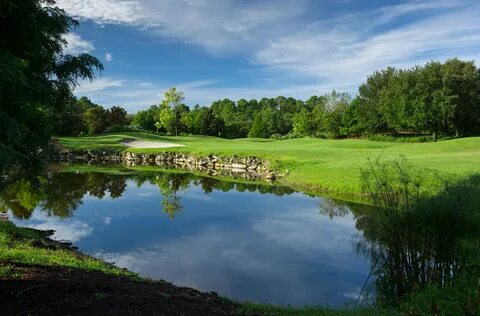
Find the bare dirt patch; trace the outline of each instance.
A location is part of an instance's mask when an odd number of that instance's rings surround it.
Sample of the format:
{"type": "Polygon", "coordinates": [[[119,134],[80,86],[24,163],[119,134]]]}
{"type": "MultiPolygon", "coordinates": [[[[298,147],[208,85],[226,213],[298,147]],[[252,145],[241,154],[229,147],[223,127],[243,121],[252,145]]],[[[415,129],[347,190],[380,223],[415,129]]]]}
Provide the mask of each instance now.
{"type": "Polygon", "coordinates": [[[136,148],[166,148],[179,147],[183,147],[186,145],[173,143],[165,142],[148,141],[133,139],[123,139],[119,142],[127,147],[136,148]]]}
{"type": "Polygon", "coordinates": [[[34,266],[17,266],[16,270],[23,276],[19,278],[0,278],[0,314],[5,315],[234,315],[239,305],[218,296],[214,293],[203,293],[193,289],[178,287],[168,283],[160,281],[154,282],[133,280],[126,277],[111,276],[100,272],[87,271],[62,267],[34,266]]]}

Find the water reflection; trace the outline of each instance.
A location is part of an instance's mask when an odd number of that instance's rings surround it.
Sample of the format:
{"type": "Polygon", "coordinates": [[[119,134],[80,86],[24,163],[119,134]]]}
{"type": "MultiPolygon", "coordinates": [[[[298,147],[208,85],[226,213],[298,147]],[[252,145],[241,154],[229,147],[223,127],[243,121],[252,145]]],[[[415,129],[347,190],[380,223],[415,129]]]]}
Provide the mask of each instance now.
{"type": "MultiPolygon", "coordinates": [[[[99,173],[78,173],[59,172],[31,178],[22,178],[5,187],[0,195],[0,212],[10,210],[17,219],[29,219],[35,208],[39,208],[49,216],[64,218],[71,217],[76,209],[82,204],[82,200],[86,195],[100,199],[107,197],[114,199],[122,196],[127,186],[127,181],[133,181],[139,189],[146,183],[157,186],[163,198],[161,204],[163,211],[172,219],[183,207],[181,202],[182,198],[177,193],[192,186],[199,186],[206,195],[216,190],[227,192],[233,190],[239,192],[257,192],[263,194],[270,193],[279,196],[296,192],[288,187],[261,185],[223,181],[217,179],[197,176],[187,173],[136,173],[129,175],[115,175],[99,173]]],[[[334,201],[329,201],[329,205],[334,205],[334,201]]]]}
{"type": "Polygon", "coordinates": [[[150,277],[166,279],[180,285],[197,287],[202,290],[213,291],[235,299],[295,305],[318,304],[342,305],[355,298],[369,271],[369,260],[356,252],[355,243],[358,232],[355,226],[355,219],[348,206],[299,193],[287,187],[237,183],[196,176],[186,173],[137,173],[125,175],[116,175],[89,173],[51,173],[46,175],[13,183],[0,195],[2,203],[17,224],[46,229],[56,229],[56,238],[73,240],[80,249],[150,277]]]}

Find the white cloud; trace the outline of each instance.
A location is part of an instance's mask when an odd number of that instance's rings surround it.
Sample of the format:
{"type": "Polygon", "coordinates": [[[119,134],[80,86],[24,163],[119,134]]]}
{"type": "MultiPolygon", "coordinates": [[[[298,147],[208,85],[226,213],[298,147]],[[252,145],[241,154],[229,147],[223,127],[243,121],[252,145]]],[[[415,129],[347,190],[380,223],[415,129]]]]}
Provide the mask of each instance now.
{"type": "MultiPolygon", "coordinates": [[[[367,16],[363,13],[345,20],[340,18],[325,22],[312,24],[304,30],[272,41],[264,48],[254,53],[257,63],[285,71],[293,71],[298,74],[309,75],[329,83],[333,87],[343,83],[350,83],[352,91],[365,79],[368,74],[376,70],[389,66],[408,67],[434,59],[444,59],[457,56],[462,57],[477,49],[480,35],[480,6],[461,8],[435,14],[412,23],[404,24],[395,28],[372,32],[376,17],[380,14],[380,22],[391,22],[403,14],[434,7],[432,2],[428,4],[407,7],[403,6],[384,8],[367,16]],[[358,28],[359,20],[372,21],[367,29],[358,28]]],[[[458,3],[458,1],[438,2],[441,7],[458,3]]]]}
{"type": "Polygon", "coordinates": [[[105,59],[108,63],[109,62],[113,60],[113,56],[112,53],[106,53],[105,55],[105,59]]]}
{"type": "Polygon", "coordinates": [[[305,0],[288,0],[279,5],[277,1],[247,2],[239,0],[210,1],[204,0],[94,0],[60,0],[56,3],[73,15],[101,23],[122,23],[144,27],[146,32],[161,39],[168,38],[197,45],[210,53],[223,55],[244,54],[254,67],[256,80],[260,75],[269,79],[252,87],[222,86],[214,80],[182,83],[174,82],[167,83],[129,82],[128,87],[122,85],[126,80],[115,82],[107,80],[76,91],[93,94],[96,101],[105,105],[122,104],[132,111],[159,103],[163,96],[163,91],[170,86],[176,86],[185,91],[186,103],[207,105],[213,100],[227,97],[233,99],[267,97],[281,95],[305,98],[314,94],[322,94],[334,89],[355,93],[359,84],[373,71],[389,66],[408,67],[435,59],[443,60],[453,57],[478,59],[478,44],[480,40],[480,3],[476,0],[409,0],[397,5],[385,5],[374,9],[347,13],[312,21],[311,11],[321,9],[320,4],[305,0]],[[300,79],[296,83],[292,78],[300,79]]]}
{"type": "Polygon", "coordinates": [[[76,220],[69,222],[65,222],[60,220],[54,219],[50,219],[42,223],[29,226],[39,230],[54,230],[55,232],[52,238],[56,240],[65,240],[74,243],[85,237],[90,235],[93,231],[93,227],[92,227],[86,223],[76,220]]]}
{"type": "Polygon", "coordinates": [[[122,87],[124,84],[124,80],[106,77],[104,78],[98,78],[91,82],[87,80],[88,81],[81,81],[78,87],[75,88],[75,94],[81,96],[85,95],[88,96],[95,92],[99,91],[103,91],[107,89],[116,88],[122,87]]]}
{"type": "Polygon", "coordinates": [[[56,5],[63,9],[68,13],[78,18],[91,19],[101,24],[106,23],[120,23],[135,24],[139,22],[143,17],[142,7],[138,1],[120,0],[56,0],[56,5]]]}
{"type": "Polygon", "coordinates": [[[199,45],[212,52],[227,50],[232,51],[243,47],[260,46],[265,37],[270,37],[296,24],[293,18],[300,15],[305,8],[306,0],[288,0],[283,2],[281,6],[274,0],[268,0],[260,2],[246,2],[239,0],[211,1],[207,0],[165,0],[161,1],[149,0],[138,1],[132,0],[58,0],[56,4],[74,16],[84,19],[89,19],[101,24],[110,23],[117,23],[130,24],[142,26],[159,35],[181,40],[185,42],[199,45]]]}
{"type": "Polygon", "coordinates": [[[64,47],[63,53],[66,54],[72,54],[87,53],[94,50],[94,45],[90,42],[81,38],[82,37],[77,34],[73,33],[68,33],[63,36],[63,38],[67,43],[64,47]]]}
{"type": "Polygon", "coordinates": [[[229,297],[241,300],[249,300],[256,299],[278,304],[288,302],[298,304],[344,301],[343,293],[354,293],[361,284],[358,280],[369,271],[368,261],[360,257],[352,259],[355,254],[352,236],[356,230],[352,216],[332,220],[317,214],[317,210],[297,208],[292,216],[282,213],[264,217],[260,215],[251,219],[252,226],[229,229],[220,226],[210,225],[180,238],[163,238],[159,241],[153,240],[141,248],[116,252],[98,251],[95,256],[146,276],[168,280],[178,285],[198,288],[203,291],[213,290],[229,297]],[[244,291],[244,284],[249,284],[251,291],[244,291]]]}

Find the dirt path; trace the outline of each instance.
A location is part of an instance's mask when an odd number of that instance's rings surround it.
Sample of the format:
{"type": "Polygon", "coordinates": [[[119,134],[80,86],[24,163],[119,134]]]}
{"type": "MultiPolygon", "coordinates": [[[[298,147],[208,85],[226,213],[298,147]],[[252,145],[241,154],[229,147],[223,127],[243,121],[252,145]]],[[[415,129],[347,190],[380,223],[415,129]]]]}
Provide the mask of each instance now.
{"type": "Polygon", "coordinates": [[[120,141],[120,143],[128,147],[135,148],[164,148],[179,147],[183,147],[186,145],[165,142],[147,141],[131,139],[124,139],[120,141]]]}

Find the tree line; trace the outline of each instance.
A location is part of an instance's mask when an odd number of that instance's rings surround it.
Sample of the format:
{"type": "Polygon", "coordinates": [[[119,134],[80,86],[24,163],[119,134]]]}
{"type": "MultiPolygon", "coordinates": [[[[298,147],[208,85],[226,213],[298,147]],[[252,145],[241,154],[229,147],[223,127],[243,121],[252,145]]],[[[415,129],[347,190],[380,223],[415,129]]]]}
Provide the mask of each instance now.
{"type": "Polygon", "coordinates": [[[374,72],[359,88],[358,95],[354,99],[347,93],[332,92],[321,96],[313,96],[305,101],[283,96],[268,98],[235,101],[228,99],[218,100],[207,106],[196,105],[191,108],[182,103],[184,99],[182,92],[173,88],[166,92],[164,100],[158,105],[152,105],[148,109],[139,111],[131,118],[130,124],[132,128],[175,135],[184,134],[209,135],[231,138],[256,137],[260,138],[301,137],[307,136],[333,138],[355,137],[380,134],[396,136],[401,135],[431,135],[435,141],[439,136],[453,137],[477,135],[480,133],[480,72],[472,61],[464,61],[457,59],[450,59],[443,63],[434,61],[408,69],[398,69],[391,67],[374,72]]]}
{"type": "Polygon", "coordinates": [[[129,125],[132,120],[132,116],[128,114],[126,110],[119,106],[114,106],[108,109],[100,105],[94,103],[86,97],[77,98],[73,97],[68,100],[62,112],[57,113],[55,128],[55,134],[65,136],[74,136],[95,135],[108,132],[113,132],[125,129],[129,125]]]}

